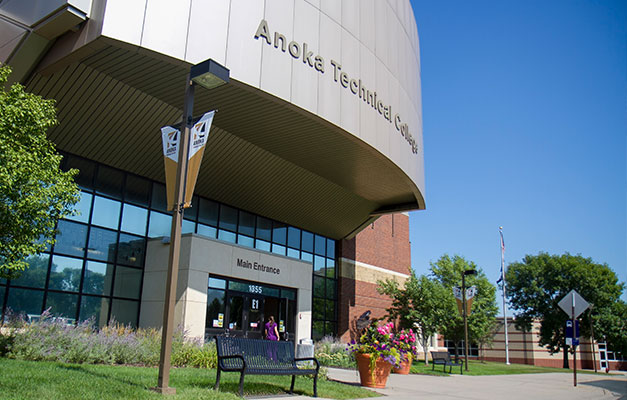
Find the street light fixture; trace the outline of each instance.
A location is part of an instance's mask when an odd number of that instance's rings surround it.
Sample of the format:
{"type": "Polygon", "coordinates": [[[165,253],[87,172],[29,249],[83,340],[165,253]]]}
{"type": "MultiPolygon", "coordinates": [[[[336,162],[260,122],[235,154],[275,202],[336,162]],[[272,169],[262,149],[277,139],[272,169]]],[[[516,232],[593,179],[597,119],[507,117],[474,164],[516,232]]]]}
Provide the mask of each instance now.
{"type": "Polygon", "coordinates": [[[468,335],[467,312],[466,289],[465,277],[471,275],[476,275],[477,271],[473,269],[467,270],[462,271],[462,303],[463,317],[465,337],[464,347],[465,357],[465,370],[468,371],[468,362],[469,340],[468,335]]]}
{"type": "Polygon", "coordinates": [[[209,89],[228,83],[230,70],[210,59],[192,66],[186,80],[186,86],[183,113],[183,130],[180,140],[178,152],[178,161],[174,191],[174,207],[172,211],[171,240],[170,246],[163,319],[162,337],[159,368],[158,384],[155,390],[163,394],[175,394],[177,389],[169,387],[169,375],[171,363],[172,338],[180,253],[181,234],[184,208],[184,202],[188,162],[189,140],[193,117],[194,88],[196,84],[209,89]]]}

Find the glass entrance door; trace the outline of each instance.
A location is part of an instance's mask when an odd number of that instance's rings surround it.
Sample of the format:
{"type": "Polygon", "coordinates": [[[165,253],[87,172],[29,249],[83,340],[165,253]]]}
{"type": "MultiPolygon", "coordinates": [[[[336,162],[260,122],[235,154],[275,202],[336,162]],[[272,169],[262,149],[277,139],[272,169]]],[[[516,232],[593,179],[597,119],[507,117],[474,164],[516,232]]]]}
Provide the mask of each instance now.
{"type": "Polygon", "coordinates": [[[246,294],[238,294],[234,293],[227,296],[227,312],[228,316],[227,323],[227,331],[230,336],[235,336],[253,338],[259,339],[263,337],[264,315],[264,308],[265,298],[258,296],[254,296],[246,294]]]}

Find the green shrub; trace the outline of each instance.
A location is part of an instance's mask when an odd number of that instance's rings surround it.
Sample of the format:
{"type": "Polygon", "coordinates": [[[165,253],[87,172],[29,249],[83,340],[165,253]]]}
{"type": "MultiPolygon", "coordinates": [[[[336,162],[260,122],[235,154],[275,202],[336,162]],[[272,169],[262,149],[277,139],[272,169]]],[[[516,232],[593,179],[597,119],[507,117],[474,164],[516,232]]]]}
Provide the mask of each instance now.
{"type": "Polygon", "coordinates": [[[356,364],[353,355],[346,351],[346,344],[330,336],[326,336],[315,343],[314,354],[322,366],[327,366],[345,368],[355,368],[356,364]]]}

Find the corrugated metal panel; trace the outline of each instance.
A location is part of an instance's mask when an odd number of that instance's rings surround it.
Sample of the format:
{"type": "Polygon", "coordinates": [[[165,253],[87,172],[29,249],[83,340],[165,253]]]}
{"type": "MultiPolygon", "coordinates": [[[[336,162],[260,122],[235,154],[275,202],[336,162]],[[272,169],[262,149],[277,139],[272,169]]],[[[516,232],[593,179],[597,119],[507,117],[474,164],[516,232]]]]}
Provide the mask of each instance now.
{"type": "MultiPolygon", "coordinates": [[[[262,215],[336,238],[347,236],[377,209],[416,201],[415,188],[398,167],[357,138],[305,111],[238,82],[209,91],[199,88],[196,92],[195,111],[219,108],[207,146],[197,185],[197,193],[262,215]]],[[[160,181],[164,180],[162,153],[159,129],[180,119],[187,67],[179,62],[171,62],[146,54],[110,46],[50,76],[34,75],[28,85],[29,90],[57,100],[59,124],[48,133],[60,149],[160,181]]]]}

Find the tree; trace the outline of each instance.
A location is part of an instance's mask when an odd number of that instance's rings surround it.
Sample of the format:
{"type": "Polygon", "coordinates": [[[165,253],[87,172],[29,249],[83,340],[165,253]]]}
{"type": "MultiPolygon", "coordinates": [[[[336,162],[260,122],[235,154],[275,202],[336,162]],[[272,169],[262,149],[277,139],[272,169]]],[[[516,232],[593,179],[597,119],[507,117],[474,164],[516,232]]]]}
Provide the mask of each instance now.
{"type": "MultiPolygon", "coordinates": [[[[565,343],[564,329],[568,316],[558,307],[558,302],[572,290],[576,290],[588,302],[594,305],[593,320],[595,337],[609,337],[620,345],[620,341],[625,341],[625,320],[614,321],[615,312],[620,310],[620,297],[624,288],[624,283],[619,283],[616,274],[605,264],[594,263],[590,258],[585,258],[580,255],[574,256],[567,253],[563,255],[551,255],[542,252],[535,256],[526,255],[521,262],[516,262],[509,265],[506,275],[508,302],[516,312],[516,323],[518,327],[529,329],[534,319],[541,323],[540,330],[539,344],[546,347],[552,355],[563,349],[564,368],[568,368],[567,347],[565,343]],[[622,335],[616,329],[622,327],[622,335]]],[[[586,312],[582,316],[580,327],[581,334],[590,338],[590,313],[586,312]]]]}
{"type": "Polygon", "coordinates": [[[447,291],[440,283],[423,275],[417,278],[413,269],[403,288],[399,287],[398,281],[393,280],[379,281],[377,289],[379,293],[387,295],[392,298],[392,306],[387,309],[388,319],[398,319],[400,329],[417,329],[420,342],[425,352],[425,364],[428,364],[427,349],[431,337],[436,334],[441,327],[446,315],[454,310],[446,309],[447,303],[447,291]]]}
{"type": "Polygon", "coordinates": [[[58,219],[70,214],[79,198],[79,189],[72,179],[77,171],[73,170],[66,172],[60,170],[61,156],[56,153],[54,145],[46,138],[46,130],[56,124],[56,113],[53,100],[45,100],[38,96],[24,91],[20,84],[13,84],[8,91],[4,89],[11,70],[6,66],[0,66],[0,150],[0,274],[8,278],[26,269],[28,256],[40,253],[54,241],[54,229],[58,219]]]}
{"type": "Polygon", "coordinates": [[[477,291],[472,304],[472,308],[468,315],[468,322],[469,338],[483,347],[491,343],[494,333],[498,308],[496,304],[496,288],[487,278],[481,269],[476,266],[474,262],[468,261],[462,257],[456,255],[452,257],[446,254],[434,263],[431,263],[431,274],[447,289],[448,308],[453,307],[454,311],[448,313],[445,324],[441,332],[447,339],[454,341],[456,358],[459,354],[457,344],[464,339],[464,331],[463,320],[456,308],[453,287],[461,285],[461,276],[464,271],[473,269],[477,271],[477,275],[467,275],[466,280],[466,287],[477,286],[477,291]]]}

